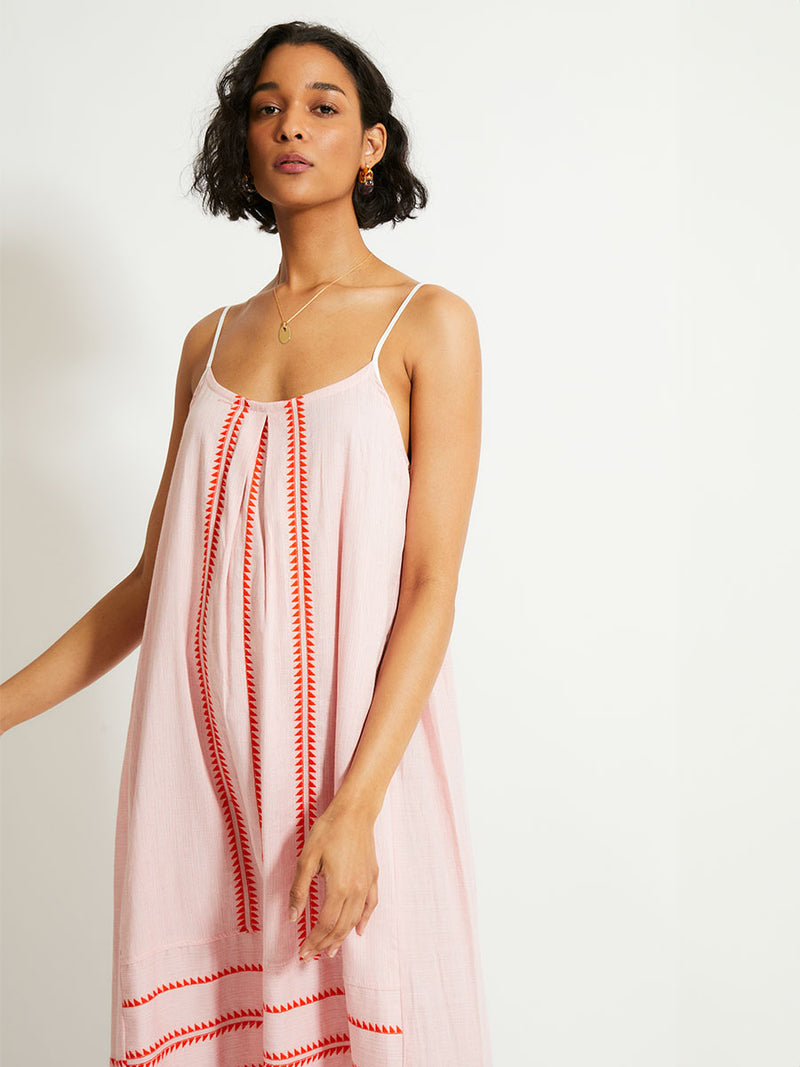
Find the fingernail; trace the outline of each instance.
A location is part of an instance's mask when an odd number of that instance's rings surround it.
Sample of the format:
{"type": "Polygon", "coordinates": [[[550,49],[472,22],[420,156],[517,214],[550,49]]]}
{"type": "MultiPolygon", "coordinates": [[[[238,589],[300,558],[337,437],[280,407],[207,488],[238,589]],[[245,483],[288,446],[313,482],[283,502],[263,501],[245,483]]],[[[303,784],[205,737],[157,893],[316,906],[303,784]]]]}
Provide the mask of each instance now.
{"type": "Polygon", "coordinates": [[[290,921],[295,921],[297,918],[297,909],[292,905],[289,910],[289,917],[290,921]]]}
{"type": "Polygon", "coordinates": [[[329,957],[332,958],[336,955],[338,951],[338,947],[334,947],[329,953],[329,957]]]}

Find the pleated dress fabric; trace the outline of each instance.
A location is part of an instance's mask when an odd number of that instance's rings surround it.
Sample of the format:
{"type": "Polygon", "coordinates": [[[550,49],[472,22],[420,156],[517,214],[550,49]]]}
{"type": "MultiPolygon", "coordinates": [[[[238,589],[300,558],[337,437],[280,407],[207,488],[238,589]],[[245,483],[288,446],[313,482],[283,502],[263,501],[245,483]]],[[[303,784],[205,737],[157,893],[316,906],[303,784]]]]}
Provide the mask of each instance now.
{"type": "Polygon", "coordinates": [[[391,328],[422,283],[417,283],[397,308],[367,365],[339,382],[286,400],[254,401],[219,384],[212,370],[213,357],[228,308],[220,315],[207,365],[191,401],[167,498],[135,679],[119,792],[115,847],[111,1067],[270,1067],[321,1063],[351,1067],[491,1067],[476,910],[476,891],[450,648],[414,733],[390,784],[374,827],[379,901],[362,936],[350,931],[336,956],[300,961],[298,948],[318,920],[325,893],[323,876],[313,879],[307,905],[295,924],[288,919],[289,892],[308,833],[342,782],[360,736],[397,606],[411,472],[396,415],[380,376],[378,356],[391,328]]]}

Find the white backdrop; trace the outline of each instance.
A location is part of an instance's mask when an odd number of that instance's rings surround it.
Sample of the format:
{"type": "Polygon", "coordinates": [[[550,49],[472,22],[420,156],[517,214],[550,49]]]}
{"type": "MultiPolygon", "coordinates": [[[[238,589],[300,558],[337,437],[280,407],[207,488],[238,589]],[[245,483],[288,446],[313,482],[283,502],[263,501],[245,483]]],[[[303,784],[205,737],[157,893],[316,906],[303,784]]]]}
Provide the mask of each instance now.
{"type": "MultiPolygon", "coordinates": [[[[272,23],[297,18],[329,23],[359,40],[386,73],[412,136],[412,163],[432,193],[417,221],[364,234],[368,247],[414,277],[446,286],[470,301],[480,321],[484,363],[484,432],[481,470],[462,570],[454,639],[495,1067],[796,1067],[800,1064],[799,753],[798,264],[800,6],[795,2],[723,0],[645,4],[631,0],[500,3],[475,11],[459,3],[269,5],[174,1],[109,7],[96,0],[33,5],[5,0],[3,53],[4,257],[2,283],[3,679],[33,659],[121,579],[138,560],[166,452],[179,348],[190,325],[216,307],[243,300],[271,279],[279,259],[278,239],[204,214],[188,190],[190,162],[223,64],[272,23]]],[[[110,1002],[113,838],[118,784],[137,653],[85,691],[11,731],[2,740],[2,1056],[6,1067],[107,1064],[110,1002]]]]}

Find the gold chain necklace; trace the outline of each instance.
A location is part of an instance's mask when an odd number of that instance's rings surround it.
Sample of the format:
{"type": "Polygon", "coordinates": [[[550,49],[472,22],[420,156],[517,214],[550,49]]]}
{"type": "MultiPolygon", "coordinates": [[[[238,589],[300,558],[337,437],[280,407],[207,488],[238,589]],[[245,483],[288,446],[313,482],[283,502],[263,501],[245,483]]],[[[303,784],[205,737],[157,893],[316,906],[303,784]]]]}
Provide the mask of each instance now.
{"type": "Polygon", "coordinates": [[[314,300],[331,285],[354,270],[372,255],[371,250],[365,257],[348,270],[327,284],[296,312],[288,319],[284,319],[283,313],[278,302],[276,289],[277,285],[272,289],[281,319],[281,324],[278,335],[279,341],[283,344],[288,343],[291,339],[291,331],[289,327],[289,323],[314,300]]]}

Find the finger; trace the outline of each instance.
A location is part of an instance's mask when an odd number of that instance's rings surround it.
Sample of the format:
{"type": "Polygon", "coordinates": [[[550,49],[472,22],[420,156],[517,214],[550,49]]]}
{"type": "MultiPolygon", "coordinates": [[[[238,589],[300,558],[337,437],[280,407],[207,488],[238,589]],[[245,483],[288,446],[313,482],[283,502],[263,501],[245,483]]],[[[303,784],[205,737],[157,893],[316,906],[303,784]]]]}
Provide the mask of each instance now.
{"type": "Polygon", "coordinates": [[[321,949],[331,958],[335,956],[344,940],[350,933],[362,913],[364,905],[363,896],[349,898],[349,906],[344,906],[339,922],[327,942],[322,944],[321,949]]]}
{"type": "Polygon", "coordinates": [[[344,903],[339,919],[330,934],[320,942],[319,952],[331,955],[333,950],[338,950],[343,940],[352,929],[363,908],[363,899],[358,898],[351,895],[344,903]]]}
{"type": "Polygon", "coordinates": [[[373,883],[368,893],[365,906],[355,928],[358,935],[362,936],[369,919],[376,907],[378,902],[378,886],[377,881],[373,883]]]}
{"type": "Polygon", "coordinates": [[[291,921],[295,921],[306,905],[311,880],[318,872],[320,864],[319,857],[310,852],[306,855],[305,850],[300,856],[298,860],[295,877],[289,891],[289,911],[288,916],[291,921]]]}
{"type": "Polygon", "coordinates": [[[305,940],[300,947],[300,957],[305,961],[317,955],[320,951],[320,945],[336,927],[346,896],[341,892],[328,892],[317,922],[305,940]]]}

